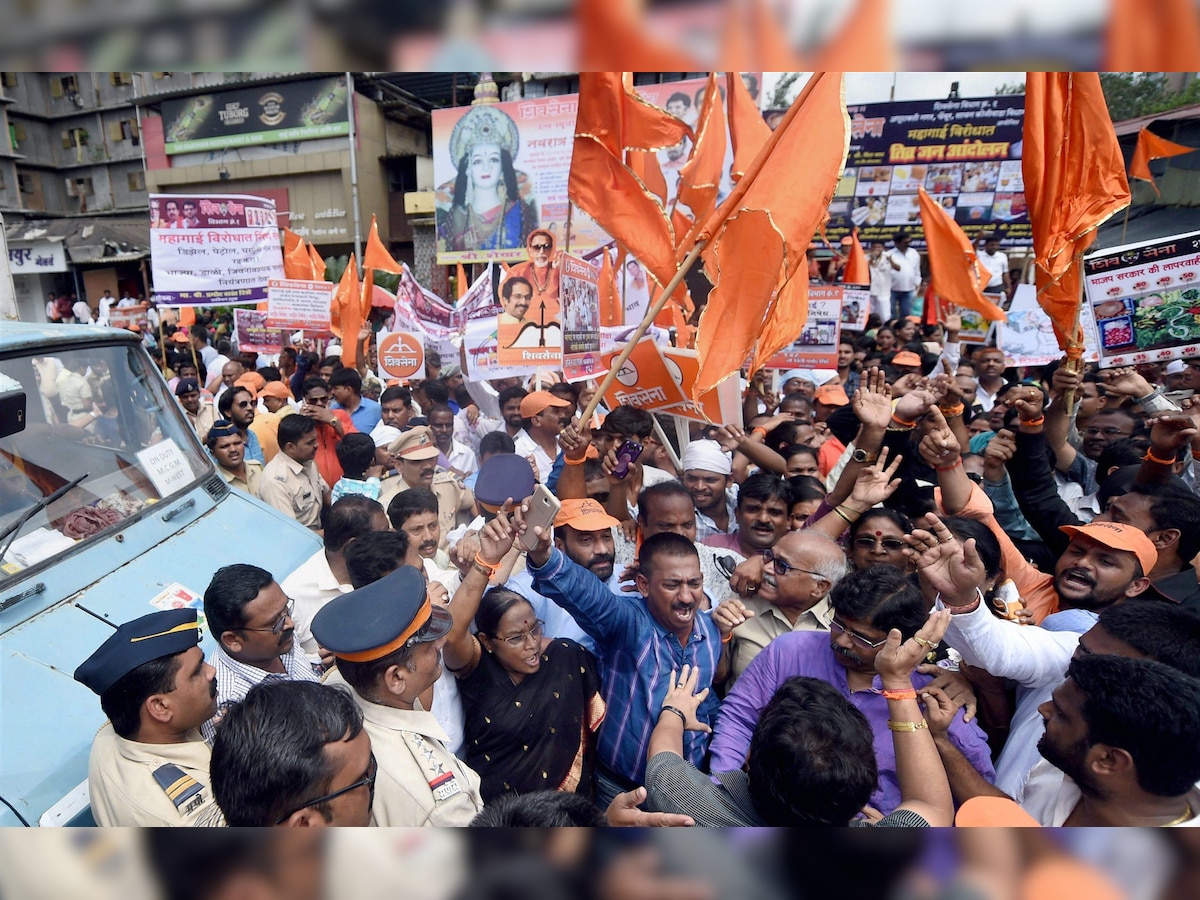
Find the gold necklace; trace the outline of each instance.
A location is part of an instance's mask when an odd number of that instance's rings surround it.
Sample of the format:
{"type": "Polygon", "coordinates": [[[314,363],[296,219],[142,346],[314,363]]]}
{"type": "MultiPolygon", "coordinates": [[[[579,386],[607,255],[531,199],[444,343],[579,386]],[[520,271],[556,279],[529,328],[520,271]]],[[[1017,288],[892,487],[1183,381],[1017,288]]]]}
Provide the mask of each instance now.
{"type": "Polygon", "coordinates": [[[1185,806],[1185,811],[1183,815],[1178,818],[1166,823],[1158,827],[1170,827],[1178,825],[1191,819],[1194,814],[1189,802],[1187,802],[1185,806]]]}

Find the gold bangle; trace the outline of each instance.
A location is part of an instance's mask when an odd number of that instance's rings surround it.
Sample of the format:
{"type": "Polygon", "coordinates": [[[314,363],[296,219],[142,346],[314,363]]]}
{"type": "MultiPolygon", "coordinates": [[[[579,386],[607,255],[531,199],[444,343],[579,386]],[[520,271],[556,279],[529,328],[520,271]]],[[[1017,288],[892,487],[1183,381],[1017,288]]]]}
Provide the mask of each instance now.
{"type": "Polygon", "coordinates": [[[834,507],[833,512],[839,516],[847,525],[851,525],[854,523],[841,511],[840,507],[834,507]]]}
{"type": "Polygon", "coordinates": [[[893,732],[915,732],[921,729],[927,729],[928,725],[926,721],[922,720],[918,722],[888,720],[887,727],[893,732]]]}

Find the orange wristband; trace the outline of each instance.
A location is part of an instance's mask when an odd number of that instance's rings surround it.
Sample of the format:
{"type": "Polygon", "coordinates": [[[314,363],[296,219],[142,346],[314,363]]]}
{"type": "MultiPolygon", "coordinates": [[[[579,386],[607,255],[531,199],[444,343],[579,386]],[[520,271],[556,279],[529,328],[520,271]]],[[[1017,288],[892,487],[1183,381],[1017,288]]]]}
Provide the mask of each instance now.
{"type": "Polygon", "coordinates": [[[913,700],[917,699],[917,694],[916,690],[911,688],[903,690],[893,690],[883,689],[880,692],[885,699],[898,701],[903,700],[913,700]]]}
{"type": "Polygon", "coordinates": [[[1045,420],[1044,416],[1037,417],[1039,418],[1028,420],[1019,420],[1019,424],[1022,426],[1039,427],[1043,425],[1045,420]]]}
{"type": "Polygon", "coordinates": [[[1175,461],[1174,459],[1164,460],[1155,456],[1152,449],[1148,449],[1143,457],[1143,461],[1149,461],[1160,465],[1167,466],[1174,465],[1175,461]]]}
{"type": "Polygon", "coordinates": [[[573,466],[578,465],[582,465],[586,462],[587,456],[579,459],[574,459],[564,456],[564,464],[573,466]]]}

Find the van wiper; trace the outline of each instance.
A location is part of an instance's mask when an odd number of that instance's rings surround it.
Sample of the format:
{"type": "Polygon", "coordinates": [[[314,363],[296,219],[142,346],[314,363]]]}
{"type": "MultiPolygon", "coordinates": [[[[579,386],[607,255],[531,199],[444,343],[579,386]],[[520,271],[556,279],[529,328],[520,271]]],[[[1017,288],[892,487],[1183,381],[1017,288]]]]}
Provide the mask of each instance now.
{"type": "Polygon", "coordinates": [[[20,530],[31,518],[57,500],[79,484],[91,474],[85,473],[77,478],[58,489],[51,494],[42,498],[32,506],[14,523],[0,533],[0,541],[7,540],[0,552],[0,560],[3,559],[20,530]]]}

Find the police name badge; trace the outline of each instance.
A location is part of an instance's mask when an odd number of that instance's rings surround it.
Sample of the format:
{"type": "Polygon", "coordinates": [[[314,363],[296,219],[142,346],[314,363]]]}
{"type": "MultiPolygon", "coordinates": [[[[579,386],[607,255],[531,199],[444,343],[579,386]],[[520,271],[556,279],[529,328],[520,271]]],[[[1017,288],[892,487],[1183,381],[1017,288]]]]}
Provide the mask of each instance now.
{"type": "Polygon", "coordinates": [[[462,789],[453,772],[446,772],[428,783],[433,796],[436,801],[445,801],[460,793],[462,789]]]}

